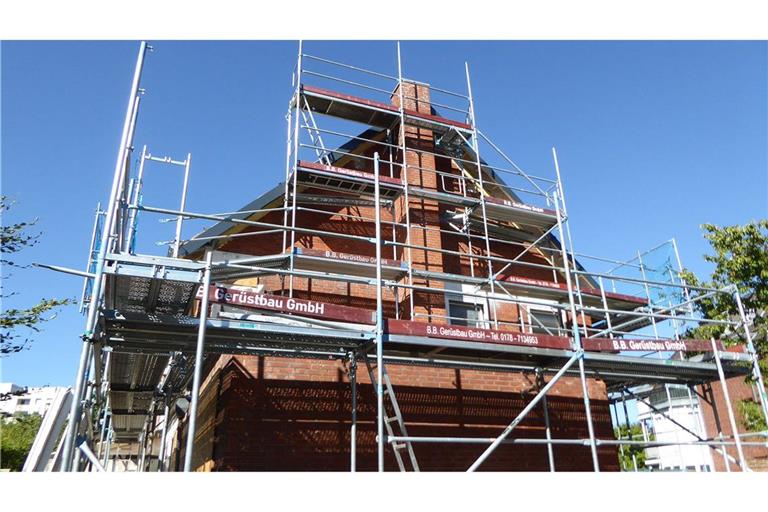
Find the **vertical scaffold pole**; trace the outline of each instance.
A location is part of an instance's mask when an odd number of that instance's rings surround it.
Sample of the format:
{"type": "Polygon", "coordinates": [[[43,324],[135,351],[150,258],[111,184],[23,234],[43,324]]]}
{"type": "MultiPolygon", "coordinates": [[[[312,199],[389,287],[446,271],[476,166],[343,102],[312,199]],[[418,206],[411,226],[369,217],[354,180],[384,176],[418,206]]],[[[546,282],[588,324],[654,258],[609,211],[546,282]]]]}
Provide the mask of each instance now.
{"type": "MultiPolygon", "coordinates": [[[[399,99],[400,129],[400,144],[402,156],[401,178],[403,182],[404,193],[403,197],[406,229],[406,245],[403,252],[407,254],[408,285],[413,287],[413,262],[411,242],[410,205],[409,191],[410,185],[408,174],[405,111],[405,100],[400,43],[397,42],[398,91],[399,99]]],[[[415,291],[412,287],[409,291],[409,311],[408,320],[414,320],[414,313],[415,299],[414,297],[415,291]]]]}
{"type": "Polygon", "coordinates": [[[746,341],[747,339],[747,348],[752,360],[753,370],[753,377],[756,381],[764,420],[768,424],[768,398],[766,395],[766,389],[765,384],[759,364],[758,356],[755,348],[742,301],[738,289],[733,285],[733,292],[741,320],[744,326],[746,341]]]}
{"type": "MultiPolygon", "coordinates": [[[[712,410],[716,428],[717,430],[717,439],[722,442],[724,439],[722,425],[714,396],[714,392],[711,383],[706,383],[706,389],[704,384],[702,384],[702,392],[709,397],[707,401],[712,410]]],[[[728,453],[727,446],[721,445],[719,452],[722,456],[726,472],[731,472],[730,465],[730,461],[732,458],[728,453]]]]}
{"type": "Polygon", "coordinates": [[[560,210],[560,205],[563,191],[560,170],[556,150],[553,146],[552,151],[557,181],[557,188],[553,196],[555,206],[560,246],[562,256],[570,306],[572,327],[575,349],[579,351],[578,364],[586,415],[593,465],[595,472],[600,471],[597,447],[591,413],[590,402],[584,366],[584,355],[576,311],[574,295],[569,262],[565,244],[562,218],[560,210]]]}
{"type": "Polygon", "coordinates": [[[189,412],[189,421],[186,444],[184,463],[184,472],[191,472],[192,459],[196,429],[196,423],[200,389],[202,374],[202,369],[207,318],[211,277],[212,250],[206,251],[206,264],[202,283],[203,289],[200,305],[199,320],[192,391],[189,412]]]}
{"type": "MultiPolygon", "coordinates": [[[[150,423],[149,434],[149,445],[147,449],[148,455],[148,459],[144,466],[142,467],[141,471],[149,471],[151,467],[151,463],[152,455],[154,448],[154,443],[156,435],[156,420],[157,416],[156,411],[156,405],[153,401],[153,407],[152,418],[150,423]]],[[[146,460],[146,454],[145,457],[146,460]]]]}
{"type": "Polygon", "coordinates": [[[74,389],[72,403],[69,415],[69,426],[65,435],[62,457],[62,471],[70,471],[80,421],[81,407],[81,400],[89,354],[96,323],[102,292],[104,261],[107,253],[118,205],[118,193],[125,170],[125,160],[128,150],[128,141],[133,138],[130,133],[139,86],[147,44],[143,40],[140,45],[119,147],[114,171],[111,191],[104,223],[92,290],[82,347],[74,389]]]}
{"type": "Polygon", "coordinates": [[[598,282],[603,306],[606,311],[606,316],[605,316],[608,332],[609,338],[613,339],[614,337],[613,329],[612,324],[610,317],[610,313],[608,313],[608,305],[604,287],[603,278],[599,275],[598,282]]]}
{"type": "MultiPolygon", "coordinates": [[[[554,147],[553,152],[555,163],[558,172],[557,187],[559,194],[559,201],[562,206],[562,213],[565,218],[565,234],[567,235],[571,257],[572,270],[577,271],[577,263],[575,257],[574,243],[571,234],[566,201],[563,187],[559,172],[559,166],[557,162],[557,156],[554,147]]],[[[574,280],[576,295],[578,298],[585,338],[589,336],[586,319],[584,312],[583,296],[580,289],[579,275],[574,275],[574,280]]]]}
{"type": "Polygon", "coordinates": [[[169,400],[167,396],[164,399],[164,415],[163,426],[161,432],[160,448],[159,450],[157,471],[165,471],[165,461],[164,457],[166,446],[167,429],[169,418],[169,400]]]}
{"type": "MultiPolygon", "coordinates": [[[[626,402],[625,390],[621,390],[621,395],[625,424],[627,429],[627,433],[629,440],[634,441],[634,435],[632,434],[627,405],[626,402]]],[[[632,457],[634,469],[635,473],[637,470],[637,464],[636,455],[632,452],[632,457]]]]}
{"type": "Polygon", "coordinates": [[[577,350],[565,364],[537,394],[528,404],[497,438],[490,445],[470,467],[466,472],[474,472],[493,452],[509,435],[517,426],[538,404],[556,383],[571,367],[576,361],[581,359],[583,350],[577,350]]]}
{"type": "MultiPolygon", "coordinates": [[[[644,288],[650,309],[651,313],[653,313],[653,302],[649,287],[647,281],[647,276],[645,270],[645,265],[644,265],[640,251],[637,251],[637,256],[642,278],[644,282],[644,288]]],[[[658,339],[659,335],[657,326],[655,316],[651,316],[650,318],[655,339],[658,339]]],[[[659,357],[661,357],[661,353],[659,352],[659,357]]]]}
{"type": "MultiPolygon", "coordinates": [[[[695,402],[691,389],[691,385],[686,386],[688,397],[689,407],[691,411],[691,415],[695,424],[695,430],[701,437],[706,439],[707,437],[706,431],[701,421],[700,406],[697,399],[695,402]]],[[[707,446],[700,446],[697,451],[700,455],[705,465],[707,460],[708,459],[712,459],[707,446]]],[[[702,466],[697,464],[696,472],[702,472],[702,466]]],[[[706,464],[710,466],[712,464],[706,464]]]]}
{"type": "Polygon", "coordinates": [[[289,282],[289,296],[293,298],[293,293],[295,257],[294,252],[296,240],[296,236],[297,196],[298,163],[299,159],[299,133],[301,101],[302,58],[303,56],[303,42],[299,40],[295,95],[295,110],[293,140],[292,175],[291,212],[291,233],[290,238],[291,242],[290,249],[289,265],[290,269],[289,282]]]}
{"type": "Polygon", "coordinates": [[[126,251],[130,253],[134,250],[133,243],[137,230],[138,212],[138,208],[137,207],[141,201],[141,196],[143,184],[143,180],[145,165],[147,158],[147,147],[145,144],[142,148],[136,184],[134,191],[134,195],[132,199],[132,208],[129,214],[130,217],[128,234],[126,238],[126,251]]]}
{"type": "Polygon", "coordinates": [[[101,457],[106,430],[107,415],[109,414],[110,404],[111,403],[109,393],[109,380],[111,361],[112,347],[104,347],[105,359],[101,388],[97,392],[102,398],[104,402],[102,413],[102,422],[100,430],[100,438],[97,457],[101,457]]]}
{"type": "Polygon", "coordinates": [[[126,142],[126,151],[122,173],[122,178],[118,192],[118,198],[116,207],[115,220],[112,227],[112,234],[115,252],[120,252],[125,244],[124,238],[128,212],[126,208],[131,192],[130,181],[130,160],[133,150],[133,140],[141,97],[137,94],[142,91],[139,89],[135,98],[132,113],[132,117],[129,126],[129,136],[126,142]]]}
{"type": "MultiPolygon", "coordinates": [[[[473,150],[475,152],[478,175],[478,182],[480,190],[480,201],[482,214],[485,244],[486,253],[489,259],[487,260],[488,278],[491,296],[495,298],[495,281],[492,262],[492,257],[488,227],[485,196],[486,194],[483,180],[481,162],[479,147],[479,139],[477,131],[476,120],[468,63],[465,61],[465,70],[467,85],[470,118],[473,132],[472,141],[473,150]]],[[[496,311],[495,302],[487,301],[487,306],[489,310],[489,317],[493,319],[493,326],[498,329],[498,321],[496,311]]]]}
{"type": "MultiPolygon", "coordinates": [[[[103,467],[105,467],[108,472],[109,470],[109,464],[111,447],[114,436],[113,431],[111,425],[111,419],[110,422],[110,426],[107,432],[107,443],[104,452],[104,458],[102,463],[103,467]]],[[[114,468],[114,464],[112,467],[114,468]]]]}
{"type": "MultiPolygon", "coordinates": [[[[191,160],[191,153],[188,153],[186,160],[184,163],[185,167],[180,208],[181,213],[185,211],[188,189],[191,160]]],[[[181,243],[182,229],[184,216],[183,213],[178,216],[176,223],[175,239],[173,249],[173,257],[178,257],[181,243]]]]}
{"type": "MultiPolygon", "coordinates": [[[[292,138],[291,134],[292,124],[292,111],[290,103],[286,118],[287,131],[286,136],[286,158],[285,171],[284,190],[283,213],[283,227],[288,228],[288,209],[290,189],[289,187],[290,181],[292,147],[292,138]]],[[[287,249],[288,236],[288,230],[284,229],[281,248],[284,253],[287,249]]]]}
{"type": "MultiPolygon", "coordinates": [[[[542,396],[542,405],[545,428],[545,436],[548,441],[551,441],[551,430],[548,406],[546,396],[542,396]]],[[[555,465],[553,449],[553,444],[550,442],[547,445],[547,450],[550,472],[555,472],[555,465]]],[[[539,390],[542,388],[545,381],[543,371],[541,368],[536,368],[536,382],[539,390]]]]}
{"type": "Polygon", "coordinates": [[[377,369],[377,410],[378,472],[384,472],[384,448],[385,444],[384,433],[383,375],[383,328],[382,272],[381,251],[380,194],[379,159],[379,155],[377,151],[374,155],[374,173],[375,185],[374,194],[375,198],[376,268],[376,347],[377,369]]]}
{"type": "Polygon", "coordinates": [[[137,457],[137,465],[136,472],[143,472],[143,468],[145,460],[148,430],[147,421],[145,420],[144,426],[142,431],[139,437],[139,447],[137,457]]]}
{"type": "Polygon", "coordinates": [[[693,305],[690,301],[691,299],[689,290],[687,287],[687,283],[683,277],[682,278],[683,268],[679,252],[675,238],[672,238],[671,241],[678,269],[678,276],[683,286],[683,294],[686,302],[689,302],[688,306],[688,310],[691,316],[694,314],[693,305]]]}
{"type": "Polygon", "coordinates": [[[104,410],[103,408],[102,413],[102,417],[100,429],[99,447],[98,448],[97,456],[101,457],[104,449],[104,445],[107,433],[107,424],[109,412],[110,402],[109,395],[105,402],[104,410]]]}
{"type": "Polygon", "coordinates": [[[356,445],[357,423],[357,367],[356,352],[350,352],[348,356],[349,358],[349,373],[351,393],[351,414],[350,437],[350,472],[356,472],[356,445]]]}
{"type": "Polygon", "coordinates": [[[726,404],[729,420],[739,459],[739,463],[742,472],[749,470],[746,463],[736,422],[724,373],[717,345],[713,337],[710,339],[720,381],[722,387],[722,391],[726,404]]]}
{"type": "MultiPolygon", "coordinates": [[[[89,249],[86,267],[85,271],[90,272],[91,267],[96,246],[96,241],[99,234],[98,232],[100,217],[104,213],[101,209],[101,202],[98,202],[97,204],[89,249]]],[[[81,314],[84,310],[85,304],[87,297],[87,292],[88,284],[92,278],[86,277],[83,282],[83,286],[81,295],[81,299],[79,307],[79,311],[81,314]]]]}
{"type": "Polygon", "coordinates": [[[103,348],[102,351],[104,354],[104,364],[101,381],[101,386],[98,392],[100,398],[106,401],[108,398],[110,383],[111,364],[113,348],[108,346],[103,348]]]}

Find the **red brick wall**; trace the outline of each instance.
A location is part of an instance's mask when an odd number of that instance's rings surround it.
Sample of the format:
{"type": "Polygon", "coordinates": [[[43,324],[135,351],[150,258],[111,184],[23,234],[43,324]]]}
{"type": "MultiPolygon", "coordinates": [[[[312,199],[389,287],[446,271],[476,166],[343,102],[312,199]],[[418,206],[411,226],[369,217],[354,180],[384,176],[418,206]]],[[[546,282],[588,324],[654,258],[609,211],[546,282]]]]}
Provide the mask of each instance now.
{"type": "MultiPolygon", "coordinates": [[[[208,375],[204,391],[207,406],[200,409],[206,420],[196,442],[202,448],[194,464],[201,469],[228,470],[349,470],[350,391],[345,370],[338,361],[222,356],[208,375]]],[[[531,375],[407,366],[387,365],[411,435],[487,437],[497,436],[533,396],[531,375]]],[[[382,209],[382,219],[405,222],[406,207],[411,221],[410,243],[432,248],[467,251],[466,236],[442,234],[436,229],[450,229],[441,221],[447,209],[434,201],[411,198],[408,205],[402,195],[391,210],[382,209]]],[[[569,438],[588,436],[579,379],[568,377],[554,387],[548,400],[554,437],[569,438]]],[[[376,287],[316,279],[294,278],[292,287],[296,297],[374,309],[376,287]]],[[[329,215],[299,211],[295,225],[304,228],[374,237],[373,221],[347,219],[340,214],[374,218],[373,207],[312,207],[333,213],[329,215]]],[[[376,468],[375,397],[363,366],[359,369],[358,461],[360,470],[376,468]]],[[[482,445],[456,445],[418,444],[415,449],[423,470],[465,470],[486,447],[482,445]]],[[[437,191],[455,191],[456,180],[438,178],[433,170],[456,174],[460,172],[448,159],[407,150],[408,183],[437,191]]],[[[488,459],[483,469],[510,470],[548,470],[546,446],[503,445],[488,459]]],[[[295,247],[374,256],[375,247],[371,243],[318,234],[296,234],[295,247]]],[[[414,268],[470,275],[470,258],[414,249],[409,256],[414,268]]],[[[282,251],[282,233],[230,239],[218,247],[223,251],[255,255],[274,254],[282,251]]],[[[417,320],[445,324],[445,294],[415,292],[414,303],[417,320]]],[[[588,381],[597,436],[609,438],[613,436],[604,387],[600,381],[588,381]]],[[[582,446],[555,446],[557,470],[592,470],[590,449],[582,446]]],[[[408,147],[435,151],[434,134],[429,130],[407,126],[405,136],[408,147]]],[[[429,87],[405,83],[404,93],[419,100],[406,100],[406,108],[429,113],[429,87]]],[[[516,429],[515,436],[543,437],[543,418],[540,406],[516,429]]],[[[393,317],[397,306],[403,318],[408,318],[409,292],[401,292],[397,298],[387,289],[384,296],[386,317],[393,317]]],[[[273,276],[249,280],[248,284],[263,284],[271,293],[288,293],[288,278],[273,276]]],[[[516,323],[520,309],[514,304],[500,304],[497,309],[499,321],[516,323]]],[[[522,247],[493,242],[492,255],[509,259],[519,254],[522,247]]],[[[401,161],[401,154],[371,143],[360,152],[370,157],[377,150],[383,158],[401,161]]],[[[618,469],[615,449],[605,446],[599,450],[603,469],[618,469]]],[[[553,273],[516,265],[514,273],[538,279],[553,280],[553,273]]],[[[372,162],[347,158],[335,164],[372,172],[372,162]]],[[[383,257],[404,260],[407,249],[384,246],[383,257]]],[[[472,265],[476,276],[487,276],[486,262],[475,258],[472,265]]],[[[283,225],[283,213],[265,215],[262,222],[283,225]]],[[[531,251],[522,260],[541,264],[546,263],[541,254],[531,251]]],[[[443,287],[443,282],[416,280],[416,285],[434,289],[443,287]]],[[[401,177],[400,169],[381,166],[381,175],[401,177]]],[[[484,241],[473,238],[475,254],[486,254],[484,241]]],[[[406,230],[398,229],[395,240],[406,242],[406,230]]],[[[387,469],[395,469],[394,457],[388,453],[387,469]]],[[[385,225],[384,236],[392,237],[391,227],[385,225]]],[[[322,190],[305,190],[309,193],[322,194],[322,190]]],[[[400,101],[396,90],[393,103],[400,101]]]]}
{"type": "MultiPolygon", "coordinates": [[[[203,394],[217,396],[216,421],[207,431],[214,439],[199,433],[199,441],[211,458],[204,462],[196,458],[198,468],[219,471],[240,470],[349,471],[351,393],[345,364],[335,361],[263,357],[223,356],[203,394]]],[[[499,435],[535,394],[533,375],[395,365],[387,365],[409,434],[419,436],[493,437],[499,435]]],[[[565,377],[553,387],[547,398],[553,438],[585,437],[586,422],[579,378],[565,377]]],[[[357,457],[359,470],[376,470],[375,420],[376,400],[365,367],[362,363],[358,369],[358,424],[357,457]]],[[[416,444],[414,448],[421,469],[428,471],[464,471],[484,451],[485,445],[416,444]]],[[[508,471],[513,470],[544,471],[549,470],[546,447],[542,445],[502,445],[483,463],[482,470],[508,471]]],[[[560,471],[591,471],[592,466],[590,449],[583,446],[554,446],[556,469],[560,471]]],[[[609,410],[601,382],[589,381],[589,392],[597,436],[612,437],[609,410]]],[[[540,405],[518,426],[511,437],[544,438],[543,412],[540,405]]],[[[618,470],[616,450],[610,447],[600,447],[601,469],[618,470]]],[[[395,459],[388,448],[386,458],[386,470],[397,470],[395,459]]]]}
{"type": "MultiPolygon", "coordinates": [[[[728,410],[721,383],[717,381],[712,383],[712,397],[705,393],[705,389],[700,386],[696,388],[700,393],[700,402],[706,433],[709,438],[716,438],[720,431],[725,436],[733,435],[729,419],[728,410]],[[706,401],[701,399],[701,395],[705,397],[706,401]]],[[[732,403],[738,431],[742,433],[747,432],[738,402],[744,399],[758,399],[753,393],[753,387],[744,381],[744,377],[734,377],[726,380],[730,399],[732,403]]],[[[744,446],[743,451],[748,466],[754,470],[768,471],[768,448],[761,446],[744,446]]],[[[716,471],[725,471],[726,467],[723,455],[712,450],[712,456],[716,471]]],[[[738,462],[738,454],[735,446],[728,446],[724,450],[738,462]]],[[[730,471],[740,471],[739,466],[731,461],[730,466],[730,471]]],[[[762,440],[759,438],[747,438],[743,440],[752,442],[762,440]]]]}

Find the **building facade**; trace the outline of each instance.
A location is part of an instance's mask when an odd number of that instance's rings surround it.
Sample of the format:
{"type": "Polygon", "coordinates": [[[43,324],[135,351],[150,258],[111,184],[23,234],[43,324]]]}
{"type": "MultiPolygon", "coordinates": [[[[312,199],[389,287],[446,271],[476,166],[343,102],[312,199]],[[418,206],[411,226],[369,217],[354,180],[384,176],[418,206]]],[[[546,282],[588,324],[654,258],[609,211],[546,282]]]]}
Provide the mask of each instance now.
{"type": "MultiPolygon", "coordinates": [[[[440,194],[459,198],[486,194],[486,200],[502,204],[517,200],[501,183],[488,175],[481,191],[468,189],[460,166],[437,141],[435,131],[408,125],[397,138],[398,128],[366,134],[366,139],[383,143],[350,141],[329,165],[298,161],[300,203],[292,221],[299,230],[287,242],[282,234],[255,227],[229,229],[226,233],[241,235],[203,246],[215,250],[214,257],[232,259],[273,255],[282,251],[300,257],[306,269],[336,270],[339,262],[358,262],[370,266],[377,256],[371,243],[317,234],[312,231],[375,236],[375,207],[338,200],[339,190],[322,178],[327,175],[372,177],[374,152],[386,158],[379,170],[381,182],[404,180],[425,192],[416,198],[401,195],[380,211],[381,222],[393,244],[384,245],[382,255],[388,271],[397,272],[407,257],[412,268],[423,271],[410,289],[386,289],[383,298],[383,310],[390,327],[398,322],[410,329],[454,326],[533,334],[566,334],[569,313],[555,307],[557,301],[532,293],[525,305],[493,300],[509,292],[477,292],[477,286],[454,279],[430,279],[428,275],[487,276],[491,259],[471,255],[483,238],[445,232],[457,206],[440,200],[440,194]],[[406,148],[407,174],[391,163],[403,158],[394,146],[406,148]]],[[[211,359],[202,393],[195,467],[212,470],[348,470],[350,466],[350,390],[349,361],[234,355],[211,359]]],[[[512,373],[396,364],[386,364],[411,436],[488,437],[500,432],[541,388],[534,371],[512,373]]],[[[318,278],[272,275],[231,281],[265,294],[351,308],[350,312],[376,310],[376,287],[318,278]]],[[[492,258],[519,261],[519,265],[498,265],[510,283],[535,283],[553,288],[563,287],[565,276],[552,271],[553,255],[539,249],[528,250],[521,240],[529,241],[544,230],[501,218],[493,222],[495,229],[518,233],[512,244],[496,238],[487,242],[492,258]]],[[[587,437],[587,420],[579,377],[564,377],[550,392],[547,405],[552,437],[576,438],[587,437]]],[[[365,371],[358,372],[357,468],[376,469],[375,392],[365,371]]],[[[421,470],[465,470],[484,449],[484,445],[419,445],[414,448],[421,470]]],[[[546,445],[502,446],[483,467],[489,470],[549,470],[546,445]]],[[[596,436],[613,435],[605,386],[599,379],[588,379],[588,389],[596,436]]],[[[593,469],[589,447],[555,446],[557,469],[573,471],[593,469]]],[[[435,114],[427,84],[405,83],[406,109],[428,116],[435,114]]],[[[542,438],[546,435],[543,407],[527,417],[515,435],[526,438],[542,438]]],[[[605,470],[617,469],[616,447],[599,447],[600,464],[605,470]]],[[[226,303],[213,306],[219,314],[259,316],[254,311],[226,303]]],[[[281,210],[246,218],[277,225],[284,220],[281,210]]],[[[199,258],[203,247],[186,246],[189,255],[199,258]]],[[[386,462],[387,469],[397,468],[391,452],[386,462]]],[[[396,109],[400,97],[396,89],[390,101],[396,109]]],[[[633,298],[616,295],[610,299],[632,303],[633,298]]],[[[589,327],[591,318],[582,315],[579,322],[589,327]]],[[[550,235],[548,247],[557,247],[550,235]]],[[[179,449],[177,464],[184,458],[179,449]]],[[[284,198],[275,194],[275,204],[284,198]]]]}
{"type": "Polygon", "coordinates": [[[0,395],[5,395],[6,399],[0,401],[0,415],[7,416],[12,416],[19,413],[44,415],[52,404],[57,394],[62,390],[68,389],[64,387],[47,386],[37,387],[22,387],[12,383],[0,383],[0,395]]]}
{"type": "MultiPolygon", "coordinates": [[[[691,443],[707,437],[700,402],[693,389],[686,386],[673,385],[652,386],[642,393],[635,393],[645,400],[637,402],[638,415],[637,419],[641,427],[644,441],[657,441],[673,443],[691,443]]],[[[645,449],[645,466],[652,470],[709,472],[714,470],[711,448],[707,446],[679,444],[681,445],[656,446],[645,449]]]]}

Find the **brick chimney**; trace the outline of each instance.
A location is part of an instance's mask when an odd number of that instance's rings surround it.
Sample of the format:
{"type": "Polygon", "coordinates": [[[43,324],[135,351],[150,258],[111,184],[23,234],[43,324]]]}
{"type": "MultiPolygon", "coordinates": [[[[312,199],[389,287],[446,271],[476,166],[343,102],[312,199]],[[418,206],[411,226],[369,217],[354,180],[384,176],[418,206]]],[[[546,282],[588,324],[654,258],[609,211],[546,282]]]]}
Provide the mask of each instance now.
{"type": "MultiPolygon", "coordinates": [[[[405,123],[407,179],[410,185],[431,190],[439,190],[436,169],[436,160],[434,156],[416,151],[417,149],[435,153],[435,137],[432,130],[409,125],[405,123]]],[[[439,231],[427,231],[420,228],[425,227],[436,230],[440,228],[440,206],[436,201],[410,197],[410,244],[439,249],[443,248],[439,231]]],[[[431,293],[416,291],[414,295],[414,313],[419,315],[414,320],[446,323],[445,297],[443,293],[431,293]],[[428,318],[421,315],[435,315],[428,318]]],[[[430,90],[428,84],[409,81],[403,83],[403,102],[406,110],[431,115],[430,90]]],[[[417,249],[411,249],[411,262],[414,269],[444,272],[443,253],[417,249]]],[[[414,285],[429,288],[443,288],[443,282],[420,279],[414,279],[414,285]]],[[[399,201],[397,209],[398,221],[405,223],[405,201],[404,196],[399,201]]],[[[400,107],[400,85],[393,92],[391,100],[394,105],[400,107]]],[[[402,304],[405,311],[409,309],[409,299],[408,294],[402,304]]],[[[402,144],[399,129],[396,138],[398,144],[402,144]]]]}

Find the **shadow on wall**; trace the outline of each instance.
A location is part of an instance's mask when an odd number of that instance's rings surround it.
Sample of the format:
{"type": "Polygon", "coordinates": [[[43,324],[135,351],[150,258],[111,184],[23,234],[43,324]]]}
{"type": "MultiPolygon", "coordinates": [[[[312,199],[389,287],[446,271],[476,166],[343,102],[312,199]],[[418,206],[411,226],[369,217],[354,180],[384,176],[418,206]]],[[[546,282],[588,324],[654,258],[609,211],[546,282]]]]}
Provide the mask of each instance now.
{"type": "MultiPolygon", "coordinates": [[[[219,394],[215,406],[208,400],[212,421],[215,408],[215,423],[198,437],[201,455],[211,457],[200,468],[225,471],[348,471],[350,466],[351,391],[343,370],[339,366],[337,383],[302,380],[263,379],[263,358],[259,359],[259,376],[253,375],[234,357],[221,370],[209,392],[219,394]]],[[[423,436],[496,437],[533,397],[532,393],[466,390],[461,388],[460,371],[456,370],[456,389],[409,386],[395,382],[395,391],[410,435],[423,436]]],[[[465,471],[485,449],[486,445],[418,443],[413,446],[422,471],[465,471]]],[[[359,383],[358,395],[357,470],[376,470],[375,391],[369,383],[359,383]]],[[[501,471],[549,471],[546,445],[501,445],[479,469],[501,471]]],[[[587,436],[583,400],[575,397],[550,396],[548,403],[553,438],[582,438],[587,436]]],[[[587,446],[554,446],[555,467],[559,471],[592,471],[591,453],[587,446]]],[[[516,429],[513,437],[545,438],[543,408],[537,407],[516,429]]],[[[591,400],[597,437],[613,438],[607,401],[591,400]]],[[[616,447],[599,448],[601,470],[618,471],[616,447]]],[[[389,447],[385,458],[387,471],[397,471],[395,459],[389,447]]],[[[363,366],[358,372],[360,379],[365,371],[363,366]]]]}

